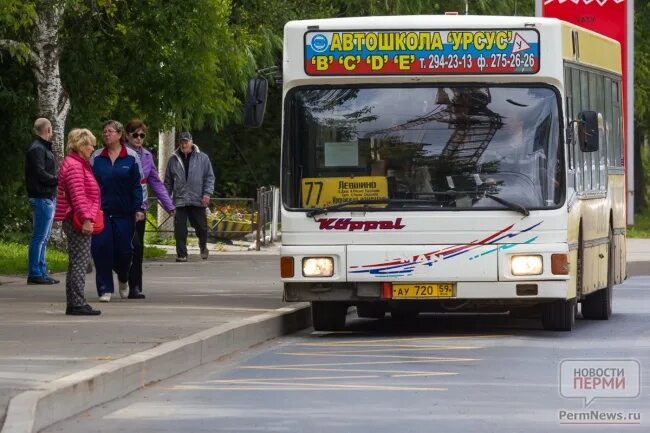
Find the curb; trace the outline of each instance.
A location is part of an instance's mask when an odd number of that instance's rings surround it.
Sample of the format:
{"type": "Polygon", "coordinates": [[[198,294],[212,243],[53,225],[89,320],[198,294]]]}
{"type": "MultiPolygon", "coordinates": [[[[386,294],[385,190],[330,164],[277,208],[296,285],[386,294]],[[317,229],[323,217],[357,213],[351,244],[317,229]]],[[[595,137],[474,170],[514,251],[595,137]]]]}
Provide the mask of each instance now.
{"type": "Polygon", "coordinates": [[[627,261],[627,276],[629,277],[642,276],[646,276],[650,275],[650,261],[627,261]]]}
{"type": "Polygon", "coordinates": [[[60,421],[78,414],[90,408],[124,396],[149,384],[166,379],[233,353],[310,326],[311,320],[309,303],[301,303],[231,323],[217,326],[178,340],[164,343],[155,348],[144,351],[54,380],[38,389],[26,391],[12,398],[7,411],[5,421],[0,433],[34,433],[60,421]]]}

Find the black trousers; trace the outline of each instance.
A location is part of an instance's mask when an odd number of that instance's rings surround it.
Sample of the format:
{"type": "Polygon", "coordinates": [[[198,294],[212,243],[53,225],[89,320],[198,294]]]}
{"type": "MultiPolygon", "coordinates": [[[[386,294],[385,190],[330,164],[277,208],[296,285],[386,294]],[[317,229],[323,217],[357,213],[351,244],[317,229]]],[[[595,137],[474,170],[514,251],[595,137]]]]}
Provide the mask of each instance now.
{"type": "Polygon", "coordinates": [[[177,256],[182,257],[187,257],[187,249],[186,245],[187,239],[187,220],[189,219],[191,225],[194,229],[199,241],[199,247],[204,250],[207,246],[207,237],[208,233],[206,208],[198,206],[185,206],[176,208],[174,224],[174,232],[176,244],[176,248],[177,256]]]}
{"type": "Polygon", "coordinates": [[[142,281],[142,271],[144,247],[144,237],[146,221],[144,220],[135,222],[135,234],[133,238],[133,252],[132,263],[129,272],[129,278],[128,280],[130,292],[142,292],[143,288],[142,281]]]}

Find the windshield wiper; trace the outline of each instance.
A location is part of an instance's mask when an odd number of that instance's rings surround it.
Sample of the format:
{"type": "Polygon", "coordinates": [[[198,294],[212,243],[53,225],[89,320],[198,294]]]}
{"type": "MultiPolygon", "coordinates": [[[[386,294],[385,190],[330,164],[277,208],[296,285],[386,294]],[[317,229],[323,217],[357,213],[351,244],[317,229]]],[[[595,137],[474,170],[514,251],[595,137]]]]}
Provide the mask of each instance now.
{"type": "Polygon", "coordinates": [[[309,210],[306,214],[307,217],[312,217],[332,211],[338,210],[348,206],[359,205],[364,205],[360,210],[365,210],[369,209],[370,205],[379,204],[430,204],[433,200],[419,199],[393,199],[385,198],[383,199],[364,199],[347,201],[320,208],[316,208],[309,210]]]}
{"type": "Polygon", "coordinates": [[[316,208],[309,210],[306,214],[307,217],[314,217],[314,216],[326,213],[330,211],[337,210],[348,206],[355,205],[365,205],[364,208],[368,208],[368,205],[375,204],[387,204],[393,201],[389,199],[360,199],[337,203],[329,206],[320,208],[316,208]]]}
{"type": "MultiPolygon", "coordinates": [[[[348,206],[363,205],[360,210],[366,210],[370,208],[370,205],[379,204],[430,204],[436,200],[418,199],[392,199],[386,198],[384,199],[364,199],[347,201],[320,208],[311,209],[306,212],[306,216],[310,218],[319,215],[344,208],[348,206]]],[[[524,206],[509,201],[489,193],[478,194],[492,199],[512,210],[519,212],[528,217],[530,213],[524,206]]],[[[430,193],[426,193],[433,195],[448,195],[456,197],[462,195],[476,193],[473,191],[460,191],[450,190],[430,193]]]]}
{"type": "Polygon", "coordinates": [[[505,206],[510,209],[521,213],[526,216],[529,216],[530,212],[523,206],[519,204],[512,202],[489,193],[484,193],[483,195],[505,206]]]}

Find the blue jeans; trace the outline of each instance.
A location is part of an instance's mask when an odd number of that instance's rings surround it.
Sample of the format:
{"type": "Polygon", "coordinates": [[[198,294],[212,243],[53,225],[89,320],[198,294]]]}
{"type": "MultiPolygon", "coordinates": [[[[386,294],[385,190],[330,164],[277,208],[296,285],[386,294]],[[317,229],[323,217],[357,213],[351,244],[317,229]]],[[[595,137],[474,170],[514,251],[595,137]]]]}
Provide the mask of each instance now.
{"type": "Polygon", "coordinates": [[[45,259],[46,255],[46,248],[51,232],[55,208],[55,200],[42,198],[30,198],[29,201],[32,208],[33,234],[29,246],[28,258],[29,266],[28,277],[48,277],[47,267],[45,259]]]}

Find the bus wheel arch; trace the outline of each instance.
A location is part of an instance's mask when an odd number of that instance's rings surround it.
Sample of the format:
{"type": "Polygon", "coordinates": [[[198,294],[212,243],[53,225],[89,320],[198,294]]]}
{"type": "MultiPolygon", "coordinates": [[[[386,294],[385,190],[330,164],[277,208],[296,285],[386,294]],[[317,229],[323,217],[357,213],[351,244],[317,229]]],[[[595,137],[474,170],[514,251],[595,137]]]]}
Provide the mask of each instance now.
{"type": "Polygon", "coordinates": [[[613,233],[612,219],[610,218],[608,233],[608,259],[607,264],[608,268],[607,277],[607,282],[606,286],[586,296],[581,303],[582,318],[590,320],[608,320],[611,316],[612,312],[613,290],[615,275],[615,243],[613,233]]]}
{"type": "Polygon", "coordinates": [[[580,220],[578,231],[578,242],[576,256],[576,261],[577,265],[576,272],[576,295],[579,300],[582,296],[584,288],[584,271],[585,267],[584,263],[585,257],[584,250],[583,227],[582,220],[580,220]]]}

